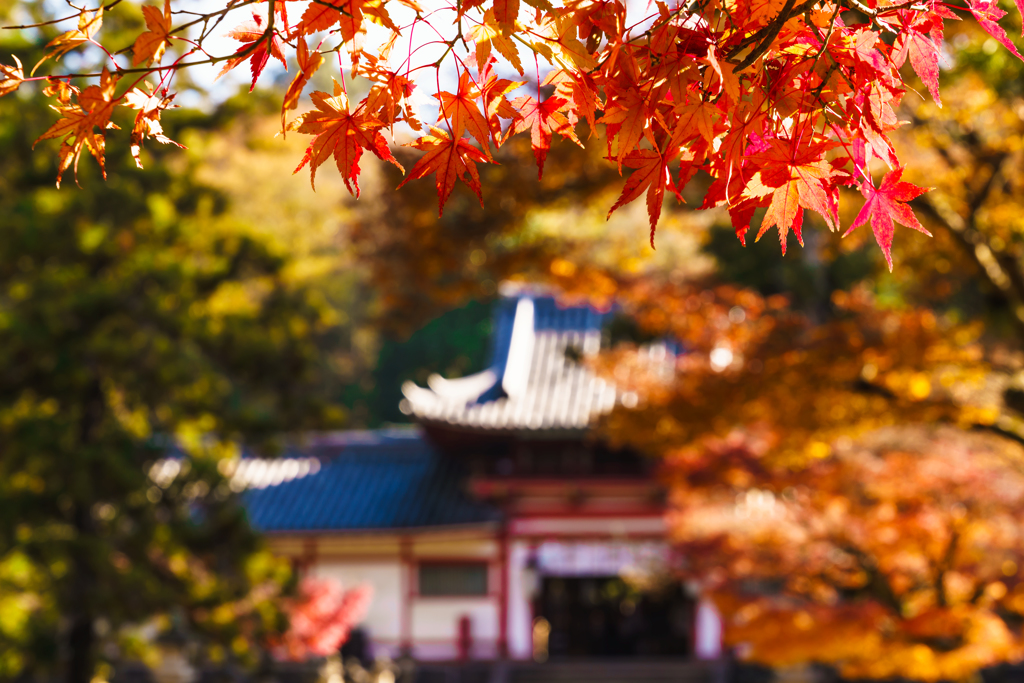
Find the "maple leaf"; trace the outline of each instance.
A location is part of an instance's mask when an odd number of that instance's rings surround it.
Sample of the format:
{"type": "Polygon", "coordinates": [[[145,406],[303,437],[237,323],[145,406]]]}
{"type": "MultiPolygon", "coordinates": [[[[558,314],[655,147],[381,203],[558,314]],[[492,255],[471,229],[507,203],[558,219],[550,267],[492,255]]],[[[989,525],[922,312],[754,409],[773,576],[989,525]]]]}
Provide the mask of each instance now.
{"type": "Polygon", "coordinates": [[[106,178],[105,163],[105,140],[102,130],[116,127],[109,119],[117,102],[114,98],[114,92],[118,78],[104,68],[98,85],[89,86],[78,95],[78,105],[69,104],[50,107],[61,114],[61,118],[37,139],[33,146],[43,140],[64,136],[59,153],[58,172],[56,184],[59,189],[63,172],[73,165],[77,179],[77,167],[82,151],[87,150],[99,163],[104,179],[106,178]],[[99,134],[94,131],[95,127],[101,128],[99,134]]]}
{"type": "Polygon", "coordinates": [[[298,30],[300,34],[305,35],[338,27],[343,41],[347,42],[353,40],[363,29],[364,13],[370,15],[375,22],[396,32],[399,30],[391,20],[382,0],[318,0],[310,3],[300,20],[298,30]]]}
{"type": "Polygon", "coordinates": [[[505,97],[508,93],[525,84],[525,81],[512,81],[508,79],[499,79],[493,69],[493,58],[481,72],[481,79],[483,83],[478,85],[484,104],[484,113],[496,147],[500,147],[502,141],[501,134],[501,123],[499,117],[511,119],[519,116],[505,97]]]}
{"type": "Polygon", "coordinates": [[[253,12],[253,21],[243,23],[228,33],[228,36],[243,43],[236,52],[237,57],[230,59],[219,74],[218,78],[245,61],[249,59],[252,76],[250,92],[254,89],[257,80],[269,60],[270,56],[274,56],[287,68],[287,63],[282,52],[276,34],[268,36],[267,31],[262,28],[263,18],[257,14],[253,12]]]}
{"type": "MultiPolygon", "coordinates": [[[[1004,30],[997,22],[1007,13],[998,7],[997,0],[978,0],[974,2],[968,0],[968,8],[982,27],[993,37],[1019,58],[1024,59],[1004,30]]],[[[1024,5],[1024,1],[1017,0],[1019,9],[1024,5]]]]}
{"type": "Polygon", "coordinates": [[[324,61],[321,53],[315,49],[310,51],[304,36],[298,36],[296,56],[298,67],[298,72],[288,88],[283,99],[281,116],[282,122],[282,130],[285,130],[285,120],[287,110],[295,109],[304,87],[320,67],[324,61]]]}
{"type": "Polygon", "coordinates": [[[359,162],[363,149],[367,149],[382,160],[390,162],[403,172],[403,168],[393,156],[386,141],[379,131],[383,124],[365,111],[365,103],[350,114],[348,97],[341,86],[335,80],[333,96],[321,91],[314,92],[310,97],[317,109],[301,116],[291,125],[301,133],[313,135],[313,139],[304,157],[293,173],[298,173],[308,162],[311,167],[311,186],[315,187],[315,171],[332,155],[347,187],[358,198],[359,192],[358,177],[360,173],[359,162]]]}
{"type": "Polygon", "coordinates": [[[932,236],[920,223],[912,211],[906,203],[929,190],[901,180],[903,168],[898,167],[885,176],[877,189],[869,179],[861,183],[860,190],[867,200],[844,237],[870,219],[874,235],[885,256],[890,272],[893,268],[891,249],[894,231],[894,220],[905,226],[915,229],[927,235],[932,236]]]}
{"type": "Polygon", "coordinates": [[[150,137],[164,144],[172,144],[184,150],[184,146],[168,138],[164,133],[159,119],[162,112],[166,109],[176,107],[172,102],[175,96],[167,94],[166,89],[157,91],[149,82],[145,82],[146,91],[136,88],[125,94],[123,103],[130,108],[139,110],[135,120],[131,134],[131,152],[138,168],[143,168],[140,157],[140,152],[145,139],[150,137]]]}
{"type": "Polygon", "coordinates": [[[487,121],[481,113],[475,101],[480,94],[468,71],[464,68],[460,76],[456,94],[444,91],[435,94],[441,104],[437,121],[444,119],[448,121],[454,138],[460,138],[467,128],[471,135],[482,145],[484,153],[489,156],[488,143],[491,136],[487,121]]]}
{"type": "Polygon", "coordinates": [[[493,161],[482,152],[470,144],[466,139],[449,137],[444,131],[431,127],[431,135],[422,136],[409,145],[426,152],[398,187],[399,189],[411,180],[423,178],[432,173],[435,173],[439,202],[439,218],[443,213],[443,208],[454,187],[456,180],[460,179],[473,190],[483,205],[479,175],[474,163],[493,161]]]}
{"type": "Polygon", "coordinates": [[[592,77],[588,75],[565,70],[554,70],[544,79],[543,84],[547,85],[552,83],[556,84],[555,94],[565,98],[570,104],[572,112],[577,116],[582,115],[589,125],[592,136],[596,127],[596,112],[601,106],[596,86],[592,77]]]}
{"type": "Polygon", "coordinates": [[[482,22],[469,28],[466,37],[475,43],[477,63],[482,66],[489,63],[492,45],[522,76],[524,71],[518,50],[512,40],[502,33],[496,19],[493,9],[488,9],[484,14],[482,22]]]}
{"type": "Polygon", "coordinates": [[[716,136],[715,126],[721,112],[711,103],[703,101],[698,101],[693,103],[681,104],[675,108],[675,112],[678,117],[669,146],[681,145],[699,135],[710,145],[716,136]]]}
{"type": "Polygon", "coordinates": [[[400,114],[405,122],[415,130],[420,130],[420,125],[408,100],[415,88],[415,84],[409,79],[408,74],[403,75],[386,66],[386,53],[390,50],[384,49],[379,55],[363,54],[365,64],[353,66],[353,75],[362,75],[375,82],[367,97],[367,111],[381,115],[388,125],[393,127],[400,114]]]}
{"type": "Polygon", "coordinates": [[[496,21],[504,34],[508,35],[514,31],[516,22],[518,18],[520,6],[520,0],[494,0],[493,5],[493,10],[496,21]]]}
{"type": "Polygon", "coordinates": [[[818,143],[803,148],[794,140],[774,138],[762,142],[758,137],[748,158],[752,167],[760,167],[744,189],[744,197],[762,197],[770,194],[772,198],[757,235],[757,241],[773,226],[778,228],[782,254],[786,252],[788,232],[792,229],[802,247],[802,231],[803,209],[811,209],[822,215],[831,231],[838,229],[838,187],[835,180],[846,178],[846,174],[838,172],[822,157],[832,143],[818,143]]]}
{"type": "Polygon", "coordinates": [[[22,65],[18,57],[11,55],[17,65],[15,66],[0,64],[0,96],[16,91],[24,80],[24,74],[22,65]]]}
{"type": "Polygon", "coordinates": [[[514,99],[512,105],[523,117],[515,122],[514,132],[518,133],[529,129],[531,133],[531,144],[538,166],[538,178],[542,176],[544,163],[551,144],[552,133],[557,133],[583,147],[566,117],[559,110],[567,104],[566,98],[555,96],[549,97],[542,104],[530,95],[514,99]]]}
{"type": "Polygon", "coordinates": [[[586,73],[595,68],[597,63],[590,51],[575,35],[577,31],[577,25],[573,17],[555,13],[550,18],[540,29],[538,33],[552,42],[566,62],[574,66],[576,70],[586,73]]]}
{"type": "MultiPolygon", "coordinates": [[[[661,213],[666,188],[674,193],[680,202],[684,201],[672,176],[669,167],[674,157],[663,155],[660,151],[643,149],[630,152],[622,161],[626,167],[636,169],[628,178],[621,194],[608,213],[608,218],[618,208],[638,198],[647,189],[647,209],[651,227],[650,242],[653,249],[656,226],[661,213]]],[[[684,184],[689,179],[684,172],[681,180],[684,184]]],[[[693,158],[692,152],[688,157],[691,162],[693,158]]]]}
{"type": "Polygon", "coordinates": [[[646,106],[643,95],[635,89],[627,89],[614,98],[610,97],[600,122],[607,125],[609,147],[614,139],[617,149],[616,160],[617,158],[620,173],[626,155],[638,145],[640,141],[648,132],[648,117],[646,113],[646,106]]]}
{"type": "Polygon", "coordinates": [[[92,39],[98,32],[102,26],[104,10],[104,6],[100,5],[96,11],[92,12],[83,10],[80,14],[77,29],[64,32],[49,42],[45,47],[48,51],[32,69],[32,74],[48,59],[61,57],[62,55],[92,39]]]}
{"type": "Polygon", "coordinates": [[[908,56],[915,72],[928,89],[936,103],[941,107],[941,99],[939,93],[939,49],[943,42],[943,18],[959,19],[956,15],[940,6],[935,12],[922,16],[916,13],[907,17],[903,32],[896,40],[892,57],[894,64],[898,67],[902,66],[908,56]]]}
{"type": "Polygon", "coordinates": [[[155,61],[159,62],[163,55],[169,42],[172,23],[170,0],[165,0],[163,13],[155,6],[144,6],[142,10],[146,25],[148,30],[139,35],[133,46],[133,54],[132,63],[134,67],[142,64],[150,64],[155,61]]]}

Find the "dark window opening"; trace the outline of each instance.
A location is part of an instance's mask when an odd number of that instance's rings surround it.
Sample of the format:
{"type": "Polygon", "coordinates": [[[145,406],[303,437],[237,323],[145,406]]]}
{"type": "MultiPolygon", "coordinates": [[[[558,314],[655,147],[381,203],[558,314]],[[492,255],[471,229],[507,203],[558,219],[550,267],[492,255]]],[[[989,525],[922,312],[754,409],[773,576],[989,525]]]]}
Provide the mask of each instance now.
{"type": "Polygon", "coordinates": [[[418,574],[419,594],[425,596],[480,596],[487,595],[488,590],[487,581],[487,565],[483,563],[429,563],[420,565],[418,574]]]}

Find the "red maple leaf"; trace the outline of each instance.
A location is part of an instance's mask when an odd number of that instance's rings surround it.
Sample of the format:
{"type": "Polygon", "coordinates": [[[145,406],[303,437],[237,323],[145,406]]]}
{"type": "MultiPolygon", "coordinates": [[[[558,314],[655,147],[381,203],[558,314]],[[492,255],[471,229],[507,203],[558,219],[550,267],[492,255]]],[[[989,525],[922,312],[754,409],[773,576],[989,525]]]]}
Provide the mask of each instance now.
{"type": "MultiPolygon", "coordinates": [[[[1000,19],[1007,13],[998,7],[997,0],[978,0],[973,2],[968,0],[968,7],[980,25],[993,37],[1019,58],[1024,59],[1007,35],[1005,30],[996,22],[1000,19]]],[[[1024,4],[1021,0],[1017,0],[1019,9],[1024,4]]]]}
{"type": "Polygon", "coordinates": [[[909,56],[911,66],[928,89],[936,103],[941,106],[939,91],[939,49],[943,42],[943,18],[958,19],[957,15],[938,5],[936,9],[928,13],[914,12],[905,14],[904,32],[897,38],[892,55],[893,61],[897,67],[901,67],[909,56]]]}
{"type": "Polygon", "coordinates": [[[922,226],[910,208],[906,203],[929,190],[901,180],[903,167],[898,167],[884,177],[881,184],[877,189],[869,179],[862,183],[860,189],[867,200],[851,226],[846,232],[845,236],[870,219],[875,237],[884,254],[891,273],[893,267],[891,249],[894,231],[894,219],[901,224],[931,236],[929,232],[922,226]]]}
{"type": "Polygon", "coordinates": [[[229,32],[228,36],[243,43],[236,51],[236,55],[240,55],[229,60],[220,73],[218,78],[244,61],[249,60],[251,65],[252,79],[250,93],[254,88],[257,80],[269,60],[270,56],[277,58],[287,69],[287,63],[283,54],[276,33],[268,36],[266,30],[262,28],[263,18],[254,12],[252,22],[245,22],[229,32]]]}
{"type": "Polygon", "coordinates": [[[519,133],[527,129],[531,129],[531,144],[538,166],[538,177],[542,177],[543,167],[552,141],[552,133],[557,133],[583,147],[567,118],[559,110],[567,104],[565,97],[553,96],[540,103],[534,97],[525,96],[514,99],[512,105],[523,117],[515,122],[514,133],[519,133]]]}
{"type": "Polygon", "coordinates": [[[444,131],[431,127],[432,135],[422,136],[410,145],[426,152],[398,187],[399,189],[411,180],[422,178],[432,173],[436,174],[436,184],[439,200],[439,218],[443,213],[443,208],[454,187],[456,180],[460,179],[473,190],[483,206],[479,175],[474,162],[488,162],[492,160],[478,149],[472,146],[467,139],[449,137],[444,131]]]}

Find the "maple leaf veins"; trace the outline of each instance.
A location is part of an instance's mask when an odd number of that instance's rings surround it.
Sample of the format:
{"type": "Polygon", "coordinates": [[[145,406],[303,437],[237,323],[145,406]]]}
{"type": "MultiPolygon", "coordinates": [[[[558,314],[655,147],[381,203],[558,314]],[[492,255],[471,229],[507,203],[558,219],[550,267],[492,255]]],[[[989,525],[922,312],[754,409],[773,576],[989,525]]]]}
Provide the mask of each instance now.
{"type": "Polygon", "coordinates": [[[484,153],[470,144],[466,139],[449,137],[444,131],[431,127],[432,135],[422,136],[410,145],[426,152],[398,187],[399,189],[411,180],[422,178],[435,172],[439,203],[439,218],[443,213],[443,208],[454,187],[456,179],[460,179],[473,190],[482,204],[480,178],[474,162],[487,162],[491,161],[484,153]]]}
{"type": "Polygon", "coordinates": [[[150,64],[155,61],[159,62],[163,55],[170,39],[170,34],[172,27],[170,0],[165,0],[162,14],[157,6],[144,6],[142,10],[148,30],[139,35],[134,44],[132,64],[136,66],[143,64],[150,64]]]}
{"type": "Polygon", "coordinates": [[[22,65],[20,61],[17,57],[12,55],[15,62],[16,66],[0,64],[0,96],[16,91],[24,80],[24,74],[22,65]]]}
{"type": "Polygon", "coordinates": [[[229,60],[218,76],[218,78],[248,59],[250,62],[252,77],[250,92],[254,89],[257,80],[269,60],[270,56],[277,58],[287,69],[287,64],[276,35],[267,35],[267,31],[262,28],[262,17],[253,12],[253,21],[245,22],[229,32],[228,36],[243,43],[236,52],[237,56],[229,60]]]}
{"type": "Polygon", "coordinates": [[[134,123],[131,135],[131,152],[138,168],[142,168],[140,153],[145,138],[150,137],[164,144],[172,144],[184,150],[184,146],[168,138],[164,133],[159,119],[162,111],[168,108],[173,108],[177,106],[171,104],[174,98],[174,94],[168,95],[166,89],[156,91],[150,82],[145,82],[146,91],[136,88],[124,95],[124,106],[139,110],[134,123]]]}
{"type": "Polygon", "coordinates": [[[384,124],[367,113],[362,104],[350,114],[348,97],[340,85],[335,80],[333,97],[322,91],[313,92],[311,99],[318,109],[302,115],[291,124],[292,129],[315,136],[304,157],[294,172],[301,170],[309,162],[311,166],[311,185],[315,188],[315,172],[332,154],[348,189],[358,198],[359,194],[358,178],[360,171],[358,163],[364,148],[369,150],[382,160],[392,163],[404,173],[403,168],[393,156],[384,137],[379,131],[384,124]]]}
{"type": "Polygon", "coordinates": [[[920,223],[906,203],[929,190],[901,180],[903,167],[898,167],[883,178],[881,185],[876,189],[869,178],[859,187],[867,200],[851,226],[843,236],[847,235],[870,219],[875,237],[885,256],[890,272],[893,268],[891,249],[894,231],[894,219],[901,224],[919,231],[927,235],[932,236],[920,223]]]}
{"type": "Polygon", "coordinates": [[[64,136],[59,154],[58,174],[56,184],[59,189],[63,172],[73,165],[77,180],[77,167],[83,149],[87,150],[99,163],[104,179],[106,175],[104,159],[105,149],[105,139],[102,131],[108,128],[118,128],[109,120],[117,101],[113,96],[118,77],[111,75],[104,67],[99,85],[90,86],[79,94],[77,105],[69,103],[51,107],[63,116],[35,141],[34,145],[43,140],[64,136]],[[96,133],[93,129],[98,126],[101,132],[96,133]]]}
{"type": "Polygon", "coordinates": [[[514,135],[530,128],[531,132],[531,144],[538,166],[538,177],[542,176],[544,163],[551,144],[553,131],[574,142],[581,147],[583,146],[565,115],[559,112],[569,101],[565,98],[556,95],[548,98],[542,103],[529,96],[519,97],[512,101],[512,105],[522,116],[514,125],[514,135]]]}

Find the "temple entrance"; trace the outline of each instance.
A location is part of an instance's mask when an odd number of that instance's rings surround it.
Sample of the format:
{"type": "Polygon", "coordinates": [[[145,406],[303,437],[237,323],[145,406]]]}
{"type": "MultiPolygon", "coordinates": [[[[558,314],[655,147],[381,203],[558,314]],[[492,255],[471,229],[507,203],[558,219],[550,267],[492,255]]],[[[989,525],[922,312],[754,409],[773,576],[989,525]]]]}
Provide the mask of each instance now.
{"type": "Polygon", "coordinates": [[[608,657],[646,657],[650,658],[687,657],[692,654],[695,603],[677,582],[657,589],[641,592],[616,576],[602,577],[543,577],[534,615],[547,621],[547,656],[552,659],[608,657]]]}

